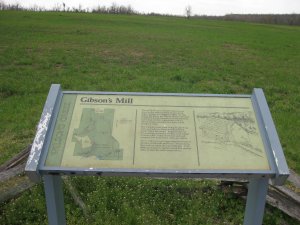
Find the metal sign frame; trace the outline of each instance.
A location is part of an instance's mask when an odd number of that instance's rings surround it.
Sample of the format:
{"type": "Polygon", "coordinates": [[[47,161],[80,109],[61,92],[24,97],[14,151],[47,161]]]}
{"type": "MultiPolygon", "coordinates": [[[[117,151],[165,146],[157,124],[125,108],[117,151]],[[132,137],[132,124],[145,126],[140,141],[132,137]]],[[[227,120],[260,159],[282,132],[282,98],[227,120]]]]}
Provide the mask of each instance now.
{"type": "Polygon", "coordinates": [[[34,181],[39,181],[43,176],[44,180],[49,221],[50,224],[65,224],[65,220],[63,203],[62,184],[60,175],[90,175],[113,176],[139,176],[162,177],[191,178],[241,178],[250,180],[245,216],[244,224],[261,224],[263,215],[269,179],[275,185],[282,185],[289,175],[289,171],[273,120],[272,119],[263,90],[257,88],[253,89],[252,95],[235,95],[213,94],[190,94],[168,93],[152,93],[120,92],[96,92],[74,91],[62,91],[59,84],[53,84],[50,89],[43,111],[37,130],[37,131],[25,169],[28,176],[34,181]],[[270,166],[270,170],[190,170],[176,170],[124,169],[116,168],[112,169],[104,168],[88,168],[84,169],[80,168],[52,167],[48,167],[44,166],[46,158],[62,98],[63,94],[83,94],[106,95],[157,96],[217,97],[242,98],[250,98],[255,112],[260,132],[266,152],[268,160],[270,166]]]}

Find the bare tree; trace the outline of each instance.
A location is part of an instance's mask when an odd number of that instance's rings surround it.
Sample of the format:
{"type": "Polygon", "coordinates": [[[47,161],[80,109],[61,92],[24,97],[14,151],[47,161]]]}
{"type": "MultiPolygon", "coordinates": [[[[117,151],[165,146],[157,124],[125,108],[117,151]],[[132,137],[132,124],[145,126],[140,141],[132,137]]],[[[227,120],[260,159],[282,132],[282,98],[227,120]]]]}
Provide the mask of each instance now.
{"type": "Polygon", "coordinates": [[[61,11],[61,7],[59,3],[57,3],[53,6],[52,10],[55,11],[61,11]]]}
{"type": "Polygon", "coordinates": [[[185,11],[186,17],[189,19],[191,16],[192,12],[192,8],[189,4],[187,7],[186,5],[185,11]]]}

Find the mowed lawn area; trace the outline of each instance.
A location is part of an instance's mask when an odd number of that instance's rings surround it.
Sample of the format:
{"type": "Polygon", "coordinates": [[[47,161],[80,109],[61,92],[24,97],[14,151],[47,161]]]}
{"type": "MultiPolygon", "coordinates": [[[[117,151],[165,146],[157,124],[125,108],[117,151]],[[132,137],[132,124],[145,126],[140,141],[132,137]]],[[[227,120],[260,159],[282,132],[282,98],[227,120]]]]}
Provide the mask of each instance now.
{"type": "MultiPolygon", "coordinates": [[[[263,88],[290,168],[300,173],[300,27],[256,24],[236,22],[178,18],[174,17],[106,15],[81,13],[0,11],[0,165],[31,143],[51,84],[58,83],[68,90],[150,92],[241,94],[250,94],[255,86],[263,88]]],[[[66,191],[66,207],[69,224],[224,224],[242,224],[245,202],[217,190],[214,182],[186,180],[155,180],[130,178],[83,178],[77,177],[72,179],[73,184],[80,190],[80,194],[90,211],[90,217],[84,217],[78,207],[74,204],[70,194],[66,191]]],[[[45,205],[42,186],[37,185],[13,201],[0,205],[0,224],[46,224],[45,205]]],[[[296,222],[272,208],[268,207],[264,224],[295,224],[296,222]]]]}

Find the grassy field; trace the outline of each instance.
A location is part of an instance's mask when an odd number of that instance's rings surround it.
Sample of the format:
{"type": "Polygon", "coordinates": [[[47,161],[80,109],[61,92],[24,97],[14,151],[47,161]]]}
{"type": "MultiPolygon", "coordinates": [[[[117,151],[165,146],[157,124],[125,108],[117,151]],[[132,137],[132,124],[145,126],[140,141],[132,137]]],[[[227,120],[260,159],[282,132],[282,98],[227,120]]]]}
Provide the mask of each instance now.
{"type": "MultiPolygon", "coordinates": [[[[264,90],[290,167],[300,173],[300,129],[300,27],[294,27],[205,20],[187,20],[183,18],[85,14],[75,13],[40,13],[0,11],[0,164],[8,159],[32,142],[37,124],[51,83],[60,83],[64,89],[78,90],[154,92],[215,93],[250,93],[254,87],[260,87],[264,90]]],[[[92,218],[81,218],[81,211],[75,206],[66,191],[66,204],[68,220],[72,224],[97,223],[95,218],[103,218],[103,224],[122,224],[161,224],[219,224],[224,221],[228,224],[242,224],[244,202],[218,192],[211,182],[183,181],[170,181],[139,179],[102,178],[73,178],[74,185],[81,190],[83,198],[89,205],[92,218]],[[95,184],[93,188],[82,185],[88,179],[90,184],[95,184]],[[204,213],[200,210],[204,207],[204,213]]],[[[38,185],[15,200],[0,207],[0,224],[41,224],[45,222],[45,208],[42,187],[38,185]]],[[[269,208],[263,224],[282,224],[284,220],[289,224],[296,223],[274,209],[269,208]]]]}

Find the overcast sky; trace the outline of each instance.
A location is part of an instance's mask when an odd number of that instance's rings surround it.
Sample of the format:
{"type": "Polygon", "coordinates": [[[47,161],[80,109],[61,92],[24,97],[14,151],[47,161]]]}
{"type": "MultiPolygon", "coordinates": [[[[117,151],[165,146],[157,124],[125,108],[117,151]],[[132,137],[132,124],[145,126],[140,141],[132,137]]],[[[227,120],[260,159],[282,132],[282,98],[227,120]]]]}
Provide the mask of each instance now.
{"type": "Polygon", "coordinates": [[[85,0],[63,0],[59,1],[55,0],[0,0],[0,1],[11,4],[17,2],[23,6],[27,7],[35,5],[41,6],[49,9],[58,4],[62,5],[63,1],[66,5],[66,7],[77,7],[80,5],[84,8],[94,8],[99,5],[102,6],[109,6],[114,2],[119,5],[131,5],[136,10],[140,12],[150,13],[151,12],[166,14],[184,15],[184,10],[187,5],[192,6],[192,14],[196,14],[200,15],[204,14],[209,15],[222,15],[232,13],[272,13],[276,14],[291,13],[300,13],[300,0],[150,0],[85,0]]]}

